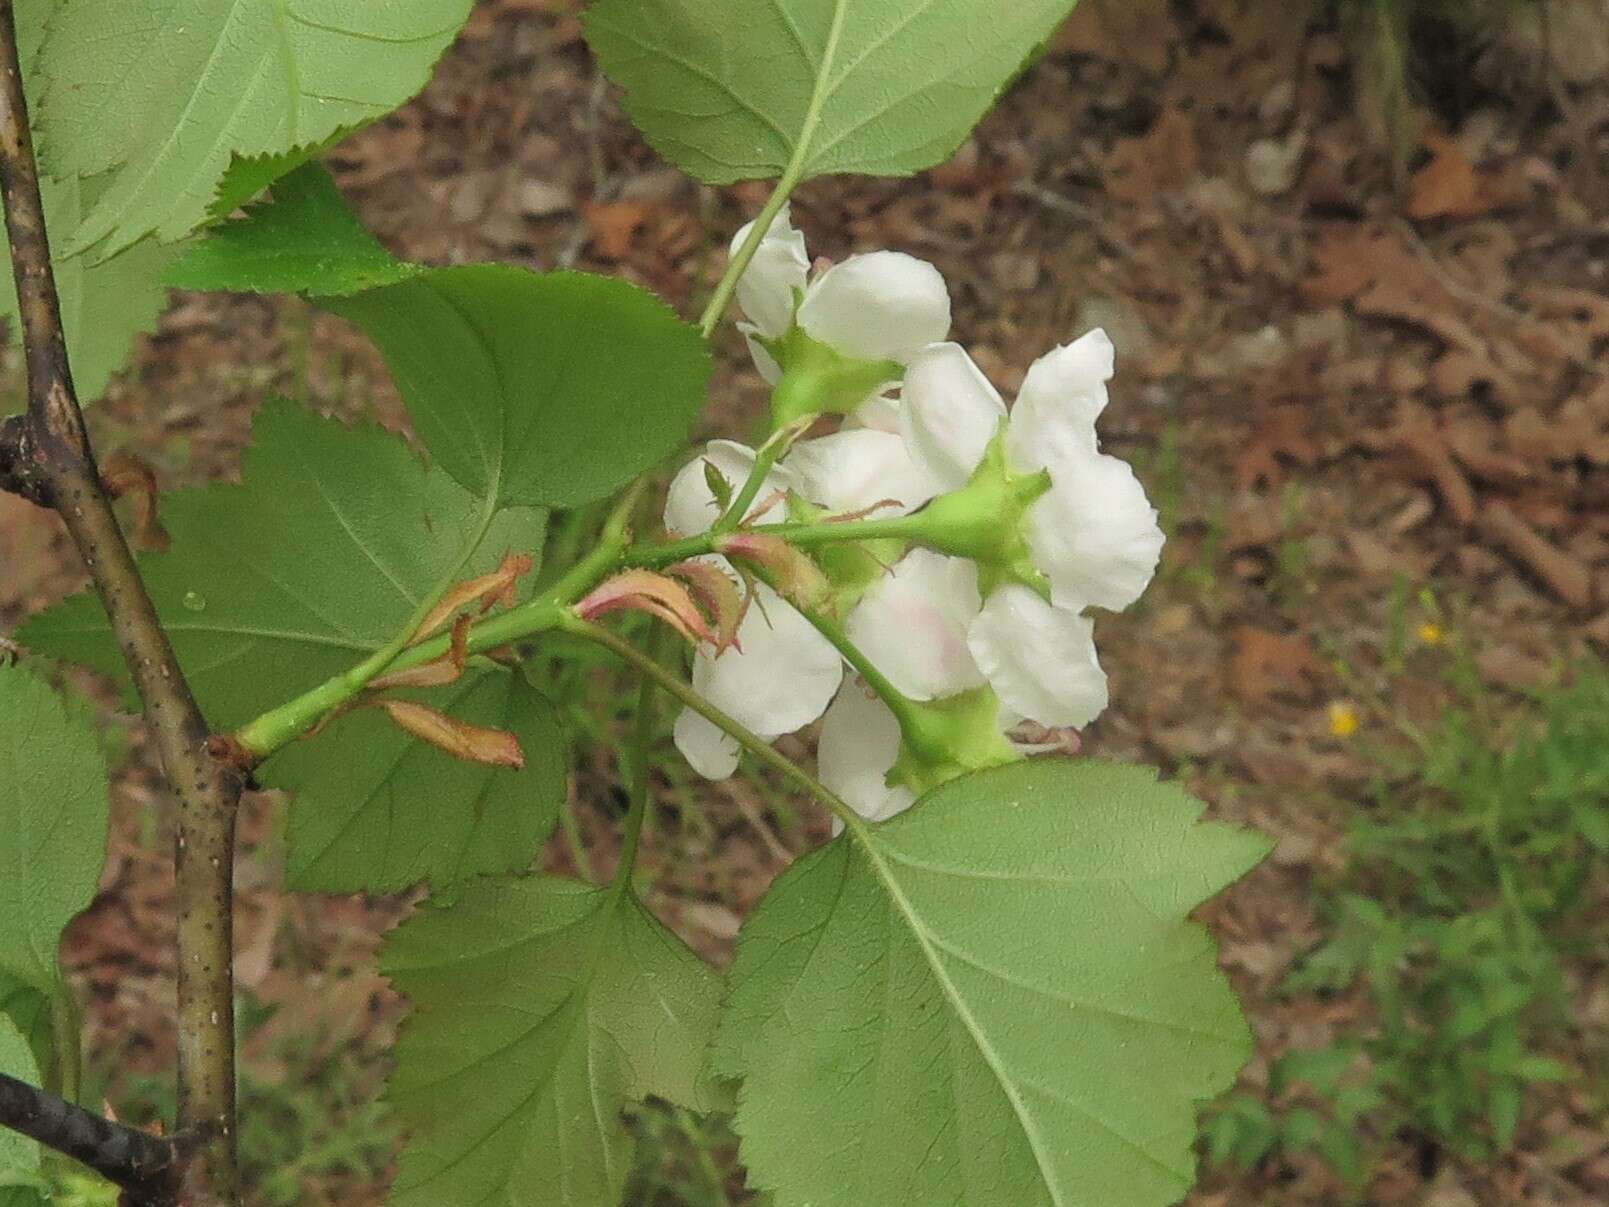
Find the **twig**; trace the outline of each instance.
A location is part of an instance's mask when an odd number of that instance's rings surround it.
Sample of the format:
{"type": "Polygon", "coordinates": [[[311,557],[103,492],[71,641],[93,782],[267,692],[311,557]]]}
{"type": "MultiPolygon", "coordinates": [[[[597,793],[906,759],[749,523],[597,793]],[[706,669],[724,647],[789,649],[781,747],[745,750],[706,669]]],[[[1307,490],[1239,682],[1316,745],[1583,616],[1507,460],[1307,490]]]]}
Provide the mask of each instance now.
{"type": "Polygon", "coordinates": [[[1594,588],[1591,570],[1585,564],[1562,551],[1539,534],[1505,504],[1489,501],[1482,510],[1477,526],[1483,535],[1533,573],[1561,599],[1577,610],[1585,610],[1594,603],[1594,588]]]}
{"type": "Polygon", "coordinates": [[[194,1151],[181,1172],[186,1207],[231,1207],[236,1202],[234,1044],[232,977],[232,869],[235,814],[244,783],[239,772],[216,762],[206,753],[208,731],[118,525],[95,464],[72,382],[53,272],[17,50],[12,0],[0,0],[0,178],[27,363],[28,411],[0,431],[0,485],[57,510],[95,584],[142,702],[170,785],[179,801],[176,859],[178,918],[178,1131],[194,1138],[194,1151]]]}
{"type": "Polygon", "coordinates": [[[1433,418],[1421,407],[1405,405],[1400,407],[1393,427],[1364,437],[1359,443],[1374,451],[1399,449],[1408,454],[1435,486],[1449,512],[1462,527],[1474,523],[1478,509],[1478,502],[1473,488],[1453,457],[1433,418]]]}
{"type": "Polygon", "coordinates": [[[148,1203],[172,1202],[174,1193],[173,1177],[180,1153],[178,1142],[110,1121],[9,1076],[0,1073],[0,1124],[70,1157],[148,1203]]]}

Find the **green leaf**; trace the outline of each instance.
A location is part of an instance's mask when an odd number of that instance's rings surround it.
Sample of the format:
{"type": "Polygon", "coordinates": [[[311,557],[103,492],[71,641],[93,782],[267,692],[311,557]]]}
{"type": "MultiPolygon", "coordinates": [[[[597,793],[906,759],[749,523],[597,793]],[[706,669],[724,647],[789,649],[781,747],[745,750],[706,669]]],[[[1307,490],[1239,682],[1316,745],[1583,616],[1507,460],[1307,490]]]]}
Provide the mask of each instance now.
{"type": "Polygon", "coordinates": [[[329,309],[357,323],[380,346],[418,432],[440,466],[474,493],[512,504],[572,507],[604,497],[683,445],[704,403],[710,372],[709,354],[697,332],[644,290],[622,281],[575,273],[538,274],[510,266],[477,265],[429,270],[405,282],[326,302],[329,309]]]}
{"type": "Polygon", "coordinates": [[[716,1072],[744,1080],[736,1123],[751,1174],[783,1204],[1049,1204],[1145,1207],[1178,1201],[1194,1178],[1195,1104],[1227,1087],[1250,1052],[1250,1036],[1204,929],[1186,919],[1190,910],[1254,865],[1269,849],[1263,837],[1219,825],[1196,825],[1201,806],[1147,769],[1090,762],[1039,761],[1000,768],[939,787],[912,811],[857,835],[848,833],[801,861],[781,877],[744,928],[716,1050],[716,1072]]]}
{"type": "MultiPolygon", "coordinates": [[[[162,278],[177,252],[147,240],[108,260],[92,264],[81,258],[55,252],[53,263],[74,380],[81,403],[93,401],[103,393],[113,373],[125,363],[135,336],[153,328],[169,297],[162,278]]],[[[75,227],[92,187],[73,179],[58,182],[47,178],[40,181],[47,223],[52,233],[68,233],[75,227]]],[[[0,318],[6,319],[7,337],[13,343],[18,339],[16,292],[12,274],[0,272],[0,318]]],[[[4,229],[0,227],[0,262],[9,265],[9,244],[4,229]]]]}
{"type": "Polygon", "coordinates": [[[0,1019],[6,1019],[27,1039],[37,1062],[43,1068],[52,1061],[54,1043],[51,1019],[51,1002],[49,997],[22,979],[6,972],[0,972],[0,1019]]]}
{"type": "Polygon", "coordinates": [[[562,734],[554,709],[519,673],[472,673],[458,683],[426,699],[430,705],[468,723],[512,731],[520,741],[527,765],[520,771],[466,763],[411,738],[378,712],[366,709],[339,721],[317,739],[295,743],[270,762],[262,777],[266,784],[295,793],[290,816],[289,884],[301,891],[393,891],[428,878],[439,886],[483,874],[525,870],[552,829],[565,798],[567,765],[562,734]]]}
{"type": "Polygon", "coordinates": [[[214,291],[302,293],[311,296],[348,294],[406,279],[422,270],[391,255],[351,212],[326,169],[317,164],[308,164],[272,183],[273,199],[250,208],[243,219],[222,224],[196,243],[168,274],[168,284],[178,288],[214,291]]]}
{"type": "Polygon", "coordinates": [[[794,181],[832,173],[907,174],[947,160],[1034,51],[1073,7],[1073,0],[723,0],[599,0],[586,14],[587,37],[607,74],[626,90],[627,113],[661,154],[704,182],[721,184],[788,174],[794,181]]]}
{"type": "MultiPolygon", "coordinates": [[[[171,552],[141,557],[141,568],[181,663],[210,723],[231,729],[345,670],[395,639],[425,599],[458,580],[493,569],[507,550],[540,553],[546,518],[540,510],[497,508],[471,495],[440,470],[427,469],[397,436],[370,424],[351,429],[279,399],[265,405],[254,423],[254,442],[244,458],[242,485],[214,485],[180,491],[163,499],[162,517],[174,541],[171,552]]],[[[126,676],[98,599],[82,594],[34,618],[18,636],[36,651],[126,676]]]]}
{"type": "Polygon", "coordinates": [[[114,253],[154,231],[163,241],[181,238],[205,220],[220,182],[235,156],[280,155],[376,119],[417,93],[469,14],[473,0],[411,0],[407,3],[377,3],[373,0],[65,0],[51,19],[37,65],[45,83],[37,110],[42,158],[50,174],[60,177],[109,175],[105,192],[89,211],[67,250],[114,253]]]}
{"type": "MultiPolygon", "coordinates": [[[[175,252],[148,241],[109,261],[94,265],[60,251],[67,235],[79,224],[84,205],[95,198],[100,186],[72,179],[61,181],[44,176],[40,183],[47,225],[53,240],[53,266],[76,391],[81,404],[92,402],[103,393],[113,373],[124,364],[135,336],[152,328],[168,299],[161,278],[175,252]]],[[[26,70],[30,97],[38,93],[33,65],[45,34],[46,22],[62,0],[20,0],[15,15],[20,59],[26,70]]],[[[10,271],[0,272],[0,318],[6,342],[15,343],[19,336],[15,284],[10,271]]],[[[9,266],[9,241],[4,225],[0,223],[0,264],[9,266]]],[[[0,399],[0,416],[21,409],[25,399],[0,399]]]]}
{"type": "MultiPolygon", "coordinates": [[[[40,1071],[28,1041],[9,1019],[0,1014],[0,1072],[37,1087],[41,1084],[40,1071]]],[[[41,1151],[38,1144],[7,1128],[0,1126],[0,1175],[37,1172],[41,1167],[41,1151]]],[[[31,1201],[20,1195],[28,1193],[24,1188],[9,1189],[0,1184],[0,1203],[10,1207],[12,1195],[19,1204],[31,1201]]]]}
{"type": "Polygon", "coordinates": [[[8,973],[47,995],[59,991],[58,950],[62,928],[93,898],[104,859],[107,825],[107,777],[93,730],[80,719],[71,718],[48,685],[27,670],[0,665],[0,920],[0,973],[8,973]]]}
{"type": "Polygon", "coordinates": [[[568,1207],[611,1207],[619,1202],[632,1148],[619,1116],[626,1103],[653,1095],[702,1110],[711,1104],[700,1075],[718,1004],[719,978],[651,915],[629,891],[545,877],[472,883],[446,908],[427,910],[402,926],[387,943],[382,966],[413,1005],[397,1046],[397,1067],[387,1095],[412,1133],[389,1200],[393,1207],[437,1207],[441,1204],[564,1204],[568,1207]]]}
{"type": "Polygon", "coordinates": [[[471,490],[510,503],[572,507],[603,497],[684,444],[705,399],[711,365],[702,339],[653,296],[625,282],[574,273],[537,274],[511,266],[483,265],[431,270],[395,259],[357,222],[325,171],[310,164],[275,185],[273,202],[253,207],[246,218],[225,224],[195,246],[170,276],[173,283],[190,288],[293,292],[323,298],[325,306],[362,326],[385,355],[417,430],[441,466],[471,490]]]}

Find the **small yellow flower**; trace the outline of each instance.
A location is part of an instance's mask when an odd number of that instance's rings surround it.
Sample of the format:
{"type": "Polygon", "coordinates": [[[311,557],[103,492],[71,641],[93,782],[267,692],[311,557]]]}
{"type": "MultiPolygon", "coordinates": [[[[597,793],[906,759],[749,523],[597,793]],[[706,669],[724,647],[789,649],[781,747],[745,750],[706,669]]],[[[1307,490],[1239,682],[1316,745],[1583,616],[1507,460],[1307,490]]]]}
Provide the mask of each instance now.
{"type": "Polygon", "coordinates": [[[1345,738],[1352,736],[1359,729],[1360,719],[1355,706],[1348,702],[1336,701],[1329,704],[1328,715],[1330,731],[1334,737],[1345,738]]]}
{"type": "Polygon", "coordinates": [[[1433,621],[1425,621],[1418,626],[1417,635],[1421,642],[1428,646],[1438,646],[1445,640],[1445,633],[1441,625],[1433,621]]]}

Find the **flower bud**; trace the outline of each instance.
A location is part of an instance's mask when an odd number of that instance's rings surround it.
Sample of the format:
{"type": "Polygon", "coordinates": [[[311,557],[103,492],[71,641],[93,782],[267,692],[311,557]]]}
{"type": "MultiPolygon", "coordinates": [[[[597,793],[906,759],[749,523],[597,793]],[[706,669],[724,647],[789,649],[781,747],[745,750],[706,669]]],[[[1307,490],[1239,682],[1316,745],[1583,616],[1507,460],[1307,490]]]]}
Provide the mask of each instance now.
{"type": "Polygon", "coordinates": [[[638,569],[624,572],[605,581],[574,606],[575,614],[584,620],[593,620],[616,611],[629,610],[641,611],[663,620],[694,645],[704,642],[716,643],[717,639],[686,586],[672,578],[651,571],[638,569]]]}
{"type": "Polygon", "coordinates": [[[715,623],[715,657],[729,648],[741,649],[737,634],[753,594],[743,592],[729,574],[713,561],[695,559],[671,565],[667,572],[686,581],[695,597],[715,623]]]}
{"type": "Polygon", "coordinates": [[[784,598],[806,612],[818,611],[831,605],[833,594],[832,586],[818,565],[806,554],[777,536],[750,532],[738,532],[716,541],[717,550],[736,560],[750,562],[764,571],[774,589],[784,598]]]}

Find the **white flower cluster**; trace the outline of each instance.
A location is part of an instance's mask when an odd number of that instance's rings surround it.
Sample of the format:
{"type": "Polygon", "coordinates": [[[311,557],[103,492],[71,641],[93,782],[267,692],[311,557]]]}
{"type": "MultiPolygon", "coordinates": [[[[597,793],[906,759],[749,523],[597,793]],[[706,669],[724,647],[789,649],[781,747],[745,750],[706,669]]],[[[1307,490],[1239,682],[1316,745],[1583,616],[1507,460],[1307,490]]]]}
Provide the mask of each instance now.
{"type": "MultiPolygon", "coordinates": [[[[987,457],[1004,455],[1004,474],[1039,479],[1021,533],[1036,581],[984,571],[974,561],[918,546],[902,554],[855,602],[843,625],[850,639],[897,690],[912,701],[937,702],[988,687],[998,701],[998,726],[1008,732],[1026,720],[1053,728],[1086,726],[1107,706],[1107,682],[1098,662],[1088,608],[1122,609],[1139,597],[1155,571],[1163,541],[1155,512],[1127,463],[1100,452],[1095,425],[1106,402],[1114,348],[1098,329],[1034,363],[1010,412],[995,389],[949,333],[951,305],[943,279],[932,265],[897,252],[857,255],[811,278],[804,241],[783,210],[738,285],[737,297],[749,321],[742,325],[761,373],[775,383],[786,369],[772,353],[795,328],[848,360],[898,362],[904,378],[873,391],[835,434],[798,442],[755,496],[758,509],[787,494],[833,513],[907,514],[966,486],[987,457]]],[[[887,777],[901,754],[901,728],[892,711],[858,679],[847,682],[840,652],[798,611],[762,583],[738,633],[739,648],[695,654],[695,690],[768,741],[824,717],[817,764],[822,781],[869,819],[886,818],[911,804],[914,790],[887,777]]],[[[666,529],[686,537],[708,530],[721,511],[705,462],[738,487],[756,464],[753,450],[719,440],[674,479],[665,511],[666,529]]],[[[713,779],[731,775],[739,758],[736,742],[693,712],[683,711],[674,734],[695,770],[713,779]]]]}

